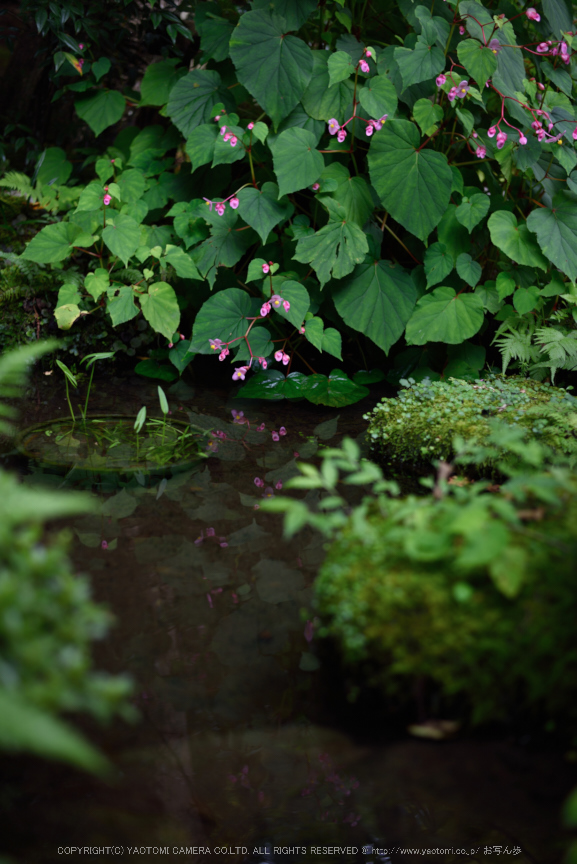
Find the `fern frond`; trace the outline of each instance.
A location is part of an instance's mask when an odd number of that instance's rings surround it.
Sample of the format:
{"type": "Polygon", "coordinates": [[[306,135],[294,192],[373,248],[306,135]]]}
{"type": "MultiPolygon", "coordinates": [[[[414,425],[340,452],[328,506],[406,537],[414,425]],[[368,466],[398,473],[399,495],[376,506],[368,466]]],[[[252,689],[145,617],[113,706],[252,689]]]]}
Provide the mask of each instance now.
{"type": "Polygon", "coordinates": [[[16,191],[25,197],[31,197],[34,193],[30,178],[20,172],[12,171],[8,171],[0,181],[0,187],[5,187],[16,191]]]}
{"type": "Polygon", "coordinates": [[[536,362],[539,358],[539,350],[536,346],[532,345],[530,332],[522,333],[516,330],[511,330],[510,332],[499,337],[494,340],[498,347],[502,355],[502,370],[504,375],[509,364],[513,359],[518,360],[522,363],[536,362]]]}
{"type": "MultiPolygon", "coordinates": [[[[11,351],[0,358],[0,399],[10,399],[21,395],[26,383],[27,375],[30,364],[46,353],[55,350],[59,344],[57,340],[48,340],[23,346],[15,351],[11,351]]],[[[15,430],[9,422],[0,418],[0,434],[13,435],[15,430]]]]}
{"type": "Polygon", "coordinates": [[[0,307],[13,302],[23,296],[26,296],[28,290],[29,290],[28,286],[17,286],[3,290],[0,289],[0,307]]]}

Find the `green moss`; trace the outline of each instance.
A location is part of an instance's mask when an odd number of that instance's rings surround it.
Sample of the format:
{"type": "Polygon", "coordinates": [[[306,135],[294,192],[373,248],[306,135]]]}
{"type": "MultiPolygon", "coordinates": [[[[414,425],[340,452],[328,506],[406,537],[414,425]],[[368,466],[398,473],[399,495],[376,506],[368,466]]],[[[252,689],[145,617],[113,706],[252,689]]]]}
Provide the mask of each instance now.
{"type": "Polygon", "coordinates": [[[418,384],[412,384],[393,398],[384,398],[366,418],[370,421],[367,432],[374,460],[381,464],[412,468],[427,467],[433,459],[450,460],[453,456],[453,437],[457,435],[483,443],[490,434],[489,420],[494,417],[530,430],[536,439],[565,454],[577,454],[577,400],[564,389],[530,379],[490,375],[486,380],[469,381],[451,378],[447,381],[424,381],[418,384]]]}
{"type": "MultiPolygon", "coordinates": [[[[391,502],[391,510],[383,515],[375,505],[369,514],[365,536],[359,536],[352,522],[331,547],[315,585],[316,606],[324,622],[324,634],[335,638],[347,663],[362,677],[382,687],[386,693],[411,701],[413,682],[422,675],[440,687],[445,696],[467,698],[474,722],[511,717],[518,712],[533,709],[546,712],[545,717],[558,716],[575,710],[577,691],[577,652],[574,635],[577,601],[575,578],[577,562],[577,500],[565,504],[563,513],[514,534],[499,556],[513,562],[522,558],[522,586],[516,596],[507,596],[497,587],[499,568],[489,564],[466,567],[457,554],[467,540],[455,530],[465,508],[458,502],[447,501],[434,516],[435,503],[421,498],[407,498],[404,503],[391,502]],[[431,535],[427,542],[413,538],[425,524],[431,535]]],[[[478,526],[484,543],[490,546],[493,521],[478,526]]]]}

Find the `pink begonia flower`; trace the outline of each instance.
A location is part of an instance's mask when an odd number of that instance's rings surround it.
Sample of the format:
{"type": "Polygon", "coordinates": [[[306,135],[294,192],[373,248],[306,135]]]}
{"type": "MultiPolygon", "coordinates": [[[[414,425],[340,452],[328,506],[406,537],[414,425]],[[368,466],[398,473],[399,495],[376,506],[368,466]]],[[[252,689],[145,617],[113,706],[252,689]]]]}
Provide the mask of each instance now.
{"type": "Polygon", "coordinates": [[[294,458],[299,458],[300,455],[298,451],[294,451],[293,454],[294,458]]]}
{"type": "Polygon", "coordinates": [[[228,348],[225,348],[220,352],[219,357],[219,361],[224,361],[225,359],[229,354],[230,353],[228,348]]]}
{"type": "MultiPolygon", "coordinates": [[[[236,410],[237,409],[232,409],[231,413],[233,417],[233,423],[242,424],[246,423],[246,420],[244,418],[244,412],[236,410]]],[[[242,368],[248,368],[247,366],[242,368]]]]}
{"type": "Polygon", "coordinates": [[[546,136],[546,133],[544,129],[539,129],[537,132],[537,138],[540,143],[546,136]]]}
{"type": "Polygon", "coordinates": [[[572,133],[573,140],[577,140],[577,126],[576,126],[572,133]]]}
{"type": "Polygon", "coordinates": [[[474,130],[471,134],[471,137],[475,139],[478,137],[478,133],[475,131],[474,130]]]}
{"type": "Polygon", "coordinates": [[[260,312],[261,317],[265,317],[269,314],[271,310],[271,306],[270,303],[266,302],[262,305],[260,312]]]}
{"type": "Polygon", "coordinates": [[[270,487],[266,487],[261,497],[266,498],[271,498],[275,497],[273,488],[269,486],[270,487]]]}
{"type": "Polygon", "coordinates": [[[79,43],[79,48],[80,50],[84,49],[84,43],[79,43]]]}
{"type": "Polygon", "coordinates": [[[215,209],[218,215],[221,216],[224,214],[225,210],[225,203],[223,202],[219,202],[215,204],[215,209]]]}
{"type": "Polygon", "coordinates": [[[108,549],[108,544],[106,540],[102,540],[101,544],[101,548],[105,550],[108,549]]]}
{"type": "Polygon", "coordinates": [[[267,360],[263,357],[259,357],[258,360],[263,369],[266,369],[268,365],[267,360]]]}
{"type": "Polygon", "coordinates": [[[288,354],[284,353],[283,352],[282,362],[285,366],[289,363],[290,357],[288,354]]]}
{"type": "Polygon", "coordinates": [[[305,328],[303,323],[299,329],[299,333],[302,334],[306,333],[305,332],[305,328]]]}
{"type": "Polygon", "coordinates": [[[338,132],[340,127],[338,121],[334,118],[333,118],[328,121],[328,130],[330,135],[334,135],[338,132]]]}
{"type": "Polygon", "coordinates": [[[103,200],[104,205],[107,206],[109,205],[112,199],[110,195],[109,194],[105,194],[103,200]]]}
{"type": "Polygon", "coordinates": [[[547,42],[543,42],[538,44],[536,50],[537,52],[542,54],[547,53],[549,52],[550,48],[549,44],[547,42]]]}
{"type": "Polygon", "coordinates": [[[536,120],[534,120],[531,124],[532,128],[536,131],[542,128],[542,124],[540,121],[536,120]]]}
{"type": "Polygon", "coordinates": [[[221,439],[226,439],[226,437],[227,437],[225,432],[221,430],[217,430],[213,433],[212,434],[216,437],[217,437],[221,439]]]}
{"type": "Polygon", "coordinates": [[[498,132],[496,140],[497,145],[497,149],[502,149],[505,144],[507,140],[507,134],[501,131],[498,132]]]}
{"type": "Polygon", "coordinates": [[[287,433],[286,428],[283,426],[282,425],[279,429],[279,433],[281,436],[285,436],[287,433]]]}
{"type": "Polygon", "coordinates": [[[440,87],[445,84],[446,80],[446,76],[444,74],[440,74],[436,79],[436,83],[437,87],[440,87]]]}
{"type": "Polygon", "coordinates": [[[502,49],[501,44],[498,39],[494,38],[489,41],[488,47],[494,54],[498,54],[502,49]]]}
{"type": "Polygon", "coordinates": [[[220,115],[217,115],[213,118],[215,122],[218,122],[220,119],[220,115]]]}
{"type": "Polygon", "coordinates": [[[307,620],[304,630],[304,637],[309,644],[312,640],[314,635],[314,625],[313,621],[307,620]]]}
{"type": "Polygon", "coordinates": [[[254,484],[258,487],[264,487],[264,480],[258,477],[255,477],[254,480],[254,484]]]}
{"type": "Polygon", "coordinates": [[[538,82],[537,85],[538,89],[542,91],[546,90],[545,89],[545,85],[540,82],[538,82]]]}
{"type": "Polygon", "coordinates": [[[174,343],[170,342],[168,345],[169,350],[170,349],[174,347],[174,343]]]}
{"type": "Polygon", "coordinates": [[[282,360],[283,356],[283,352],[280,350],[276,352],[275,351],[274,357],[277,362],[279,362],[282,360]]]}
{"type": "Polygon", "coordinates": [[[232,380],[245,380],[245,375],[249,368],[248,366],[237,367],[232,376],[232,380]]]}
{"type": "Polygon", "coordinates": [[[186,339],[185,338],[184,334],[180,334],[180,339],[182,340],[186,339]]]}
{"type": "Polygon", "coordinates": [[[220,129],[220,135],[223,136],[225,135],[226,131],[226,127],[224,124],[220,129]]]}
{"type": "Polygon", "coordinates": [[[311,188],[312,188],[312,191],[316,191],[320,188],[320,184],[318,183],[314,183],[311,188]]]}
{"type": "Polygon", "coordinates": [[[457,97],[463,99],[469,90],[469,85],[468,81],[464,80],[460,82],[460,83],[457,89],[457,97]]]}
{"type": "Polygon", "coordinates": [[[247,126],[247,128],[249,131],[253,129],[254,127],[254,122],[249,122],[247,126]]]}
{"type": "Polygon", "coordinates": [[[217,350],[220,349],[223,344],[222,340],[218,339],[209,339],[209,341],[210,345],[213,350],[217,350]]]}
{"type": "Polygon", "coordinates": [[[548,131],[550,132],[554,129],[554,125],[552,122],[548,124],[548,131]]]}
{"type": "Polygon", "coordinates": [[[275,487],[277,490],[281,490],[283,488],[283,484],[281,480],[280,480],[276,482],[275,487]]]}
{"type": "Polygon", "coordinates": [[[215,529],[212,527],[210,527],[206,529],[206,536],[208,537],[215,536],[215,529]]]}
{"type": "Polygon", "coordinates": [[[370,68],[368,63],[365,60],[361,59],[359,63],[360,68],[363,73],[367,74],[370,72],[370,68]]]}
{"type": "Polygon", "coordinates": [[[457,88],[453,86],[448,93],[448,100],[451,102],[455,100],[457,96],[457,88]]]}
{"type": "Polygon", "coordinates": [[[236,136],[233,135],[230,139],[230,143],[232,147],[235,147],[237,143],[238,140],[236,136]]]}
{"type": "Polygon", "coordinates": [[[338,132],[337,137],[338,142],[340,143],[344,142],[347,133],[345,129],[341,128],[338,132]]]}
{"type": "Polygon", "coordinates": [[[497,132],[496,127],[492,126],[487,130],[488,137],[493,138],[497,132]]]}
{"type": "Polygon", "coordinates": [[[531,7],[529,7],[526,11],[526,15],[528,19],[536,21],[536,22],[540,22],[541,18],[540,14],[537,12],[535,8],[531,7]]]}
{"type": "Polygon", "coordinates": [[[278,432],[274,431],[272,431],[271,436],[272,436],[272,440],[275,441],[275,442],[280,440],[278,432]]]}
{"type": "Polygon", "coordinates": [[[374,132],[374,128],[372,124],[367,124],[365,131],[366,136],[368,137],[372,136],[373,132],[374,132]]]}
{"type": "Polygon", "coordinates": [[[286,312],[288,312],[290,308],[290,302],[287,300],[283,300],[283,304],[282,304],[285,311],[286,312]]]}
{"type": "Polygon", "coordinates": [[[214,452],[218,452],[218,446],[215,441],[210,441],[212,442],[209,442],[206,448],[206,451],[214,452]]]}
{"type": "MultiPolygon", "coordinates": [[[[260,509],[260,505],[258,503],[253,505],[253,509],[256,510],[260,509]]],[[[237,602],[239,601],[234,601],[237,602]]]]}
{"type": "Polygon", "coordinates": [[[234,196],[230,199],[229,203],[231,208],[233,209],[237,209],[239,205],[239,199],[235,196],[234,196]]]}
{"type": "MultiPolygon", "coordinates": [[[[225,548],[228,547],[228,544],[225,537],[219,537],[219,545],[221,548],[225,548]]],[[[223,589],[217,589],[220,591],[223,589]]]]}
{"type": "Polygon", "coordinates": [[[464,35],[466,31],[465,30],[465,26],[461,25],[459,27],[459,31],[460,35],[464,35]]]}
{"type": "Polygon", "coordinates": [[[80,66],[81,70],[85,62],[83,58],[79,58],[77,61],[79,66],[80,66]]]}
{"type": "Polygon", "coordinates": [[[260,432],[264,431],[265,427],[265,423],[264,422],[260,424],[260,425],[256,427],[256,431],[260,432]]]}
{"type": "Polygon", "coordinates": [[[268,274],[270,270],[270,268],[269,264],[265,263],[262,266],[262,271],[264,274],[268,274]]]}
{"type": "Polygon", "coordinates": [[[224,141],[227,142],[232,138],[232,133],[228,132],[227,131],[224,135],[224,141]]]}
{"type": "Polygon", "coordinates": [[[527,143],[527,138],[522,134],[520,134],[519,140],[519,144],[522,145],[526,145],[527,143]]]}
{"type": "Polygon", "coordinates": [[[271,297],[271,303],[273,307],[278,308],[283,303],[281,295],[275,294],[271,297]]]}
{"type": "Polygon", "coordinates": [[[209,593],[206,594],[207,598],[210,608],[213,608],[213,602],[211,597],[209,593]]]}
{"type": "Polygon", "coordinates": [[[476,157],[481,159],[485,158],[486,154],[486,148],[483,146],[479,146],[476,151],[476,157]]]}

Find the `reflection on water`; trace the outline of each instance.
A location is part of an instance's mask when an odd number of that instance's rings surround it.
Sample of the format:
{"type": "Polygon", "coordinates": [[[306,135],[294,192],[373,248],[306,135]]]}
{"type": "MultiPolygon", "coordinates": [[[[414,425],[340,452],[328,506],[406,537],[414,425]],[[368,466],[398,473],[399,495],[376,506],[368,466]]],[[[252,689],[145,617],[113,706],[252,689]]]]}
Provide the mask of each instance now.
{"type": "MultiPolygon", "coordinates": [[[[262,499],[278,493],[296,471],[295,460],[313,457],[323,443],[337,444],[344,433],[356,438],[362,434],[365,403],[336,412],[304,404],[227,401],[226,394],[195,391],[180,383],[170,397],[172,413],[214,431],[210,458],[198,467],[145,487],[136,478],[112,494],[100,492],[100,513],[71,520],[75,538],[72,554],[78,569],[90,574],[96,598],[107,603],[117,616],[117,626],[97,652],[98,663],[113,672],[128,671],[135,681],[135,702],[143,718],[137,726],[91,731],[114,760],[119,774],[112,787],[57,766],[7,760],[1,809],[12,825],[2,840],[18,862],[79,861],[88,854],[58,854],[58,847],[123,846],[125,859],[238,862],[469,860],[486,861],[503,853],[522,862],[558,860],[558,808],[574,779],[558,753],[531,753],[514,741],[474,739],[435,743],[392,737],[385,726],[376,735],[372,716],[366,718],[372,738],[348,735],[338,715],[331,715],[326,698],[332,675],[318,655],[310,588],[324,554],[322,540],[308,528],[290,542],[283,540],[280,517],[260,511],[262,499]],[[401,848],[432,849],[430,855],[400,853],[401,848]],[[355,847],[325,854],[318,847],[355,847]]],[[[156,399],[155,386],[140,382],[109,383],[97,409],[133,413],[156,399]]],[[[29,423],[54,413],[54,403],[26,409],[29,423]]],[[[61,486],[63,477],[43,476],[43,482],[61,486]]],[[[114,854],[105,852],[92,860],[116,860],[114,854]]],[[[40,476],[31,472],[23,482],[38,482],[40,476]]]]}

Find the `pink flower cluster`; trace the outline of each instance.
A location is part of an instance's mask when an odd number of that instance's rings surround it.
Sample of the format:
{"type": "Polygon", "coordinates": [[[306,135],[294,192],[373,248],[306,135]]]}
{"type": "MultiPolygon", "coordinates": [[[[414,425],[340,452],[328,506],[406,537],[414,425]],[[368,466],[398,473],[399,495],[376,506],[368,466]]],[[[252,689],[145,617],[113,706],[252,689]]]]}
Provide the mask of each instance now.
{"type": "Polygon", "coordinates": [[[220,216],[224,215],[225,210],[227,201],[229,202],[230,206],[233,210],[237,209],[240,203],[238,198],[234,195],[224,201],[220,202],[213,202],[212,200],[205,197],[203,198],[206,202],[209,207],[209,210],[212,210],[213,204],[216,212],[220,216]]]}
{"type": "Polygon", "coordinates": [[[210,527],[206,529],[206,534],[202,529],[200,535],[194,542],[195,545],[201,545],[205,539],[215,538],[215,541],[219,543],[220,546],[224,548],[228,546],[228,544],[226,541],[226,537],[220,537],[216,538],[215,531],[214,527],[210,527]]]}
{"type": "Polygon", "coordinates": [[[536,50],[540,55],[560,56],[561,60],[567,65],[571,62],[571,55],[569,47],[565,41],[554,44],[550,39],[549,41],[538,43],[536,50]]]}
{"type": "Polygon", "coordinates": [[[282,362],[284,366],[288,365],[290,359],[289,355],[280,350],[274,353],[274,357],[277,362],[282,362]]]}
{"type": "Polygon", "coordinates": [[[230,132],[227,131],[227,127],[224,125],[220,129],[220,133],[223,138],[225,142],[230,142],[231,147],[235,147],[238,142],[238,140],[236,136],[230,132]]]}

